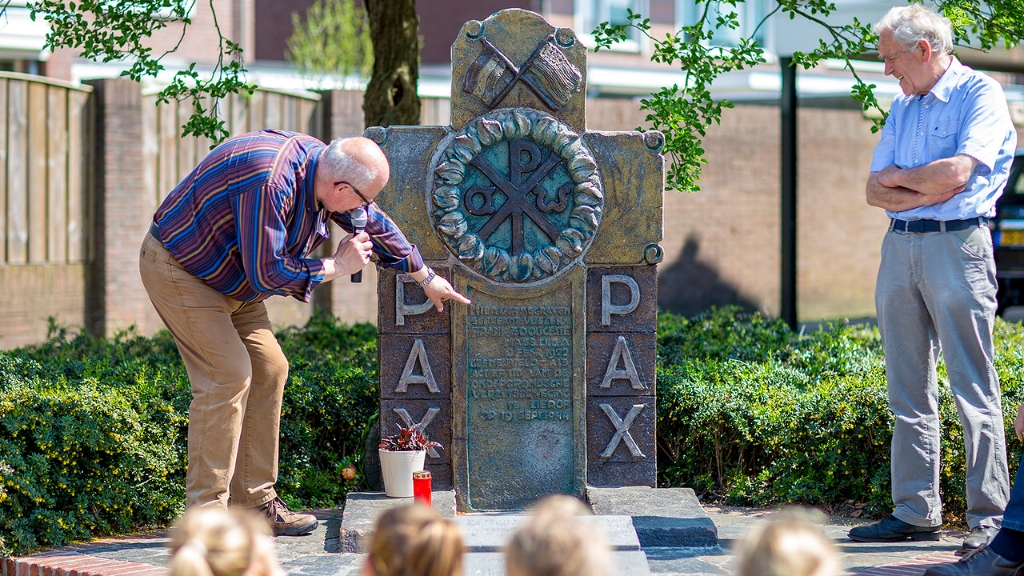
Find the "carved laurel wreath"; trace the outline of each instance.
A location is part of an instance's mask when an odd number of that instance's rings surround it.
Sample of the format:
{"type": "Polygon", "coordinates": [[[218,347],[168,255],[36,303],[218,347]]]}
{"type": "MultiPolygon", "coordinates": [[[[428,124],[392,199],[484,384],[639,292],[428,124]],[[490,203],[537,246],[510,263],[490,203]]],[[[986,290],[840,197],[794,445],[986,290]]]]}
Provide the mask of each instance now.
{"type": "Polygon", "coordinates": [[[602,187],[595,160],[578,135],[553,117],[531,109],[520,108],[500,110],[481,116],[461,130],[450,142],[441,155],[434,173],[434,187],[433,195],[435,226],[444,240],[461,261],[487,277],[500,281],[526,282],[550,277],[580,256],[589,244],[601,221],[604,202],[602,187]],[[468,231],[468,224],[462,208],[464,191],[462,186],[467,165],[481,151],[502,141],[527,138],[559,155],[564,161],[574,185],[572,196],[574,201],[567,228],[561,231],[555,242],[514,256],[503,248],[487,245],[484,239],[468,231]]]}

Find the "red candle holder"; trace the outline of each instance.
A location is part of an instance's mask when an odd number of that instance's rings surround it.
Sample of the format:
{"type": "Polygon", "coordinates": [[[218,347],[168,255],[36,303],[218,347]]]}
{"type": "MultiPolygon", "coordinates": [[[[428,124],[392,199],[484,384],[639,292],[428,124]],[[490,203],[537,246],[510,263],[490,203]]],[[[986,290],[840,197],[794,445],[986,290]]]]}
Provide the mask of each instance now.
{"type": "Polygon", "coordinates": [[[432,480],[430,471],[414,471],[412,475],[414,501],[421,502],[428,507],[432,507],[432,480]]]}

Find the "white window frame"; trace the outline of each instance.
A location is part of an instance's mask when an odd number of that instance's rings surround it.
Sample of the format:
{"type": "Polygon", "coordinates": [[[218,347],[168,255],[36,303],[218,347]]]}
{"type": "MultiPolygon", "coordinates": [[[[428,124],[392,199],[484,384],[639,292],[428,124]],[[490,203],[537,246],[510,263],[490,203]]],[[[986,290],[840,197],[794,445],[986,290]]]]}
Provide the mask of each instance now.
{"type": "MultiPolygon", "coordinates": [[[[594,14],[595,5],[599,0],[574,0],[574,26],[577,36],[584,45],[592,49],[597,45],[591,33],[605,19],[598,19],[594,14]]],[[[635,37],[611,45],[608,49],[612,51],[621,52],[638,53],[642,51],[644,37],[638,30],[630,29],[635,37]]],[[[634,12],[638,12],[645,18],[649,16],[649,0],[631,0],[635,7],[634,12]]]]}

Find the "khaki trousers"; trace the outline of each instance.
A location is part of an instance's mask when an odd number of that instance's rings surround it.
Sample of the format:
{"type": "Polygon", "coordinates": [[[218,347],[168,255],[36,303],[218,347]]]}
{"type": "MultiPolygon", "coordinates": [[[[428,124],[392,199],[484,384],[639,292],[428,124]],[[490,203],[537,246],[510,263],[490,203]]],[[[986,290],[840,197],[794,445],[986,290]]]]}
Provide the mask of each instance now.
{"type": "Polygon", "coordinates": [[[940,462],[937,365],[940,346],[964,434],[966,458],[967,523],[971,527],[998,527],[1010,493],[999,381],[993,363],[993,328],[996,305],[996,283],[991,236],[988,227],[973,227],[960,231],[913,233],[890,230],[883,239],[881,264],[876,285],[876,306],[884,350],[889,399],[895,418],[891,452],[892,493],[896,517],[915,526],[937,527],[942,524],[939,484],[940,462]]]}
{"type": "Polygon", "coordinates": [[[283,393],[288,373],[288,363],[274,335],[264,303],[244,303],[225,296],[182,268],[161,243],[148,233],[140,252],[140,270],[144,286],[159,315],[173,336],[188,372],[193,398],[189,407],[188,446],[188,466],[186,480],[186,506],[208,505],[256,507],[276,498],[274,486],[277,479],[280,418],[283,393]]]}

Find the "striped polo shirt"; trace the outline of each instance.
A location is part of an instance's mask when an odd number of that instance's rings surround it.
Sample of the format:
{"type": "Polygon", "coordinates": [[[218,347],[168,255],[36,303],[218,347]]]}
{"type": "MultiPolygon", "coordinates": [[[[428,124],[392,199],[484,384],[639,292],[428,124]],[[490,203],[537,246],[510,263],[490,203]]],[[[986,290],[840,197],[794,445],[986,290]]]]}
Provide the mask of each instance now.
{"type": "MultiPolygon", "coordinates": [[[[352,231],[349,213],[329,213],[315,198],[315,171],[324,143],[306,134],[266,129],[234,137],[218,146],[166,197],[154,216],[159,238],[182,267],[228,297],[245,302],[258,302],[272,295],[287,295],[308,302],[314,288],[325,278],[321,259],[306,257],[330,236],[326,220],[331,219],[347,232],[352,231]]],[[[368,210],[366,230],[382,266],[412,273],[424,267],[422,257],[390,218],[374,202],[368,210]]]]}

